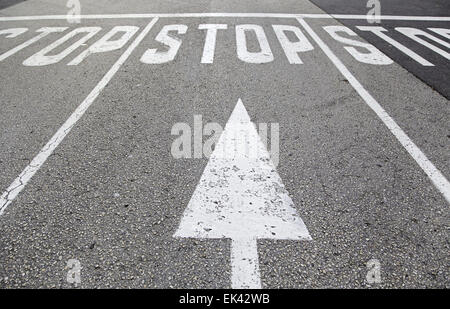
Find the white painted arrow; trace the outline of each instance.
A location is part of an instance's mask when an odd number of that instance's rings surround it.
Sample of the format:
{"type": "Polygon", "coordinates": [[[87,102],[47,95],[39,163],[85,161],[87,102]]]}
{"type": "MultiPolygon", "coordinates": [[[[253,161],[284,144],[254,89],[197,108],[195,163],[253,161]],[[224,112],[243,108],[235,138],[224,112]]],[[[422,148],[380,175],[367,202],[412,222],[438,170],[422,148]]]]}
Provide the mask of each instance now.
{"type": "Polygon", "coordinates": [[[261,288],[257,248],[257,239],[278,239],[311,240],[308,230],[302,220],[297,214],[292,201],[278,174],[267,150],[261,140],[240,98],[221,136],[185,211],[174,237],[205,238],[228,238],[232,240],[231,252],[232,274],[231,282],[233,288],[261,288]]]}

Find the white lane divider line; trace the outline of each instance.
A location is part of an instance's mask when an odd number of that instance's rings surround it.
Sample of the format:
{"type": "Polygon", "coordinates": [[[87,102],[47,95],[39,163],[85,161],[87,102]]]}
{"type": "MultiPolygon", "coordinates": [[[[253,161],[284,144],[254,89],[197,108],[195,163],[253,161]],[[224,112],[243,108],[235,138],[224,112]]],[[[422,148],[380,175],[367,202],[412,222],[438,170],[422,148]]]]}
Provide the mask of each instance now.
{"type": "Polygon", "coordinates": [[[346,67],[325,43],[321,39],[309,25],[302,18],[297,18],[298,21],[314,40],[342,74],[350,83],[360,96],[391,132],[410,155],[417,163],[431,180],[434,185],[442,194],[448,203],[450,203],[450,183],[445,177],[433,164],[426,156],[414,143],[387,112],[383,108],[370,94],[346,67]]]}
{"type": "MultiPolygon", "coordinates": [[[[299,18],[322,19],[349,19],[362,20],[373,19],[388,20],[411,21],[450,21],[450,17],[446,16],[404,16],[386,15],[374,16],[360,15],[338,14],[294,14],[272,13],[158,13],[154,14],[150,13],[145,13],[141,14],[102,14],[74,15],[70,18],[89,19],[136,19],[159,18],[212,18],[210,17],[231,18],[299,18]]],[[[18,21],[41,20],[66,20],[68,15],[39,15],[37,16],[12,16],[0,17],[0,21],[18,21]]]]}
{"type": "Polygon", "coordinates": [[[312,240],[304,223],[296,211],[293,203],[274,165],[266,148],[260,138],[240,98],[220,137],[197,186],[186,208],[174,237],[222,239],[231,239],[231,267],[232,271],[231,284],[233,288],[261,288],[257,248],[257,239],[312,240]]]}
{"type": "Polygon", "coordinates": [[[157,21],[159,19],[154,17],[150,22],[119,58],[90,93],[52,137],[47,143],[33,159],[31,162],[12,183],[0,198],[0,215],[2,215],[8,206],[24,188],[33,176],[45,162],[74,126],[96,99],[100,93],[113,77],[135,49],[145,37],[157,21]]]}

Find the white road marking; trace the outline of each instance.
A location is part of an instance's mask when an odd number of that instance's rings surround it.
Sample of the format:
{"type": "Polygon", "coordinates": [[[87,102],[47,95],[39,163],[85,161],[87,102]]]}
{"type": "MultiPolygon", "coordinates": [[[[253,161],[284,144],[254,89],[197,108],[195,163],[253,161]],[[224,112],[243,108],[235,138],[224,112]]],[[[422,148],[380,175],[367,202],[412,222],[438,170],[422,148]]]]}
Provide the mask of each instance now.
{"type": "Polygon", "coordinates": [[[426,37],[429,41],[433,41],[438,43],[442,45],[448,49],[450,49],[450,44],[424,31],[420,29],[409,27],[396,27],[395,30],[410,38],[418,43],[423,45],[423,46],[427,47],[437,53],[449,60],[450,60],[450,53],[447,52],[424,40],[418,36],[426,37]]]}
{"type": "Polygon", "coordinates": [[[450,203],[450,183],[444,176],[415,144],[389,115],[383,108],[370,94],[330,49],[307,23],[302,19],[298,17],[298,21],[320,47],[341,73],[349,82],[366,103],[375,113],[397,139],[400,143],[422,169],[430,179],[434,185],[442,194],[448,203],[450,203]]]}
{"type": "Polygon", "coordinates": [[[70,62],[69,61],[68,65],[77,65],[83,61],[87,57],[92,54],[97,53],[109,52],[120,49],[131,39],[139,29],[138,27],[134,26],[116,26],[106,34],[100,39],[70,62]],[[114,40],[110,39],[115,36],[122,31],[122,35],[114,40]]]}
{"type": "Polygon", "coordinates": [[[388,65],[393,63],[393,61],[383,53],[371,44],[347,38],[340,35],[339,32],[343,32],[350,36],[359,36],[349,28],[345,26],[338,26],[334,25],[332,26],[324,26],[323,29],[329,33],[335,40],[344,44],[351,45],[342,47],[349,52],[357,61],[364,63],[376,65],[388,65]],[[353,46],[366,49],[369,52],[361,52],[353,46]]]}
{"type": "Polygon", "coordinates": [[[356,26],[359,30],[364,31],[370,31],[377,36],[393,46],[417,62],[424,66],[433,66],[435,65],[431,63],[407,47],[400,43],[383,33],[388,31],[385,28],[377,26],[356,26]]]}
{"type": "Polygon", "coordinates": [[[172,61],[175,57],[182,43],[182,40],[172,34],[169,34],[169,32],[175,31],[179,34],[184,34],[187,32],[188,26],[179,24],[172,25],[165,25],[158,34],[154,40],[165,45],[170,48],[166,51],[157,51],[157,49],[148,49],[141,57],[140,61],[147,64],[160,64],[172,61]]]}
{"type": "Polygon", "coordinates": [[[74,126],[96,99],[100,93],[131,54],[134,50],[146,36],[158,19],[154,17],[127,49],[119,58],[90,93],[48,142],[33,159],[31,162],[12,183],[0,198],[0,215],[2,215],[8,206],[24,188],[33,176],[45,162],[74,126]]]}
{"type": "Polygon", "coordinates": [[[257,64],[272,62],[274,58],[268,41],[263,28],[259,25],[247,24],[241,25],[236,25],[235,29],[236,33],[236,45],[237,55],[239,59],[245,62],[250,63],[259,63],[257,64]],[[246,33],[248,33],[252,31],[255,35],[258,42],[259,47],[259,51],[255,52],[250,52],[248,49],[246,37],[246,33]]]}
{"type": "Polygon", "coordinates": [[[201,61],[201,63],[209,64],[213,63],[215,51],[217,31],[219,30],[223,30],[227,29],[227,25],[225,24],[200,24],[198,28],[198,29],[203,30],[207,30],[206,33],[205,42],[202,56],[201,61]]]}
{"type": "Polygon", "coordinates": [[[241,100],[239,99],[214,150],[183,215],[178,229],[173,237],[232,239],[231,253],[232,275],[232,288],[261,288],[257,250],[257,239],[274,239],[311,240],[311,236],[302,220],[298,215],[292,201],[277,172],[268,152],[260,138],[241,100]]]}
{"type": "MultiPolygon", "coordinates": [[[[324,19],[348,19],[365,20],[369,19],[392,20],[419,21],[450,21],[450,17],[444,16],[406,16],[384,15],[375,16],[359,15],[337,14],[293,14],[271,13],[167,13],[160,13],[158,14],[102,14],[80,15],[74,15],[70,18],[79,19],[136,19],[159,18],[186,18],[191,17],[195,18],[210,17],[255,18],[301,18],[324,19]]],[[[0,21],[17,21],[40,20],[66,20],[68,15],[40,15],[38,16],[14,16],[0,17],[0,21]]]]}
{"type": "MultiPolygon", "coordinates": [[[[450,17],[430,16],[406,16],[384,15],[375,16],[359,15],[336,14],[331,14],[331,18],[340,19],[354,19],[358,20],[359,19],[378,20],[376,19],[385,20],[409,21],[450,21],[450,17]]],[[[326,18],[324,17],[312,17],[312,16],[308,18],[326,18]]]]}
{"type": "Polygon", "coordinates": [[[75,29],[68,33],[64,36],[28,58],[23,62],[23,65],[28,66],[43,66],[51,64],[57,63],[63,59],[68,55],[81,46],[97,33],[101,30],[101,27],[81,27],[75,29]],[[73,37],[81,33],[85,34],[85,35],[68,47],[59,53],[55,55],[47,55],[52,51],[73,37]]]}
{"type": "Polygon", "coordinates": [[[241,238],[237,239],[232,239],[231,246],[231,257],[232,271],[231,278],[232,288],[237,289],[243,288],[260,289],[262,288],[261,283],[258,258],[257,243],[256,239],[248,238],[241,238]]]}
{"type": "Polygon", "coordinates": [[[11,29],[6,29],[0,30],[0,35],[5,35],[6,33],[6,38],[14,38],[28,31],[28,28],[9,28],[11,29]]]}
{"type": "Polygon", "coordinates": [[[18,52],[19,51],[38,41],[49,34],[52,33],[65,31],[68,27],[44,27],[39,29],[35,32],[41,32],[40,34],[30,39],[19,45],[4,53],[0,55],[0,61],[2,61],[18,52]]]}
{"type": "Polygon", "coordinates": [[[309,41],[299,28],[294,26],[288,25],[272,25],[274,31],[281,45],[290,64],[301,64],[303,63],[298,54],[298,53],[303,52],[310,51],[314,49],[313,45],[309,41]],[[296,36],[297,41],[294,42],[290,41],[285,32],[290,32],[296,36]]]}
{"type": "Polygon", "coordinates": [[[432,31],[440,35],[445,37],[446,39],[450,40],[450,29],[442,28],[428,28],[428,30],[432,31]]]}

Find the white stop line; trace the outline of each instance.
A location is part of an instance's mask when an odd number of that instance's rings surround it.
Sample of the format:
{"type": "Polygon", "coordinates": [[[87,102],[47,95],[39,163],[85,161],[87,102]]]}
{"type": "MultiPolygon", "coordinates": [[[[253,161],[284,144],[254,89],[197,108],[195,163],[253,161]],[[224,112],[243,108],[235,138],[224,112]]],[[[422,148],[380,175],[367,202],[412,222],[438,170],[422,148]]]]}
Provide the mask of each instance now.
{"type": "MultiPolygon", "coordinates": [[[[204,17],[209,18],[215,17],[252,18],[292,18],[315,19],[357,19],[371,20],[375,19],[386,20],[411,21],[450,21],[450,17],[442,16],[408,16],[386,15],[373,16],[369,15],[334,14],[294,14],[272,13],[169,13],[147,14],[99,14],[77,15],[70,15],[70,18],[77,19],[137,19],[160,18],[200,18],[204,17]]],[[[66,15],[41,15],[37,16],[26,16],[4,17],[0,17],[0,21],[18,21],[41,20],[67,20],[68,16],[66,15]]]]}

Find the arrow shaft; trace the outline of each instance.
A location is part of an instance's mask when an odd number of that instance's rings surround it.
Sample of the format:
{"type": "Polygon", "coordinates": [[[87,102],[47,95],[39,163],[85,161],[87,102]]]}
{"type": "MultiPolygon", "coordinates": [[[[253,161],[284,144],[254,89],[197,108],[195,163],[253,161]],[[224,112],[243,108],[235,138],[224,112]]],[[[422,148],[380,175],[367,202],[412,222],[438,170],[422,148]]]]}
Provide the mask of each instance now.
{"type": "Polygon", "coordinates": [[[232,272],[231,281],[233,289],[261,289],[261,284],[258,259],[257,244],[256,239],[233,239],[231,246],[231,256],[232,272]]]}

